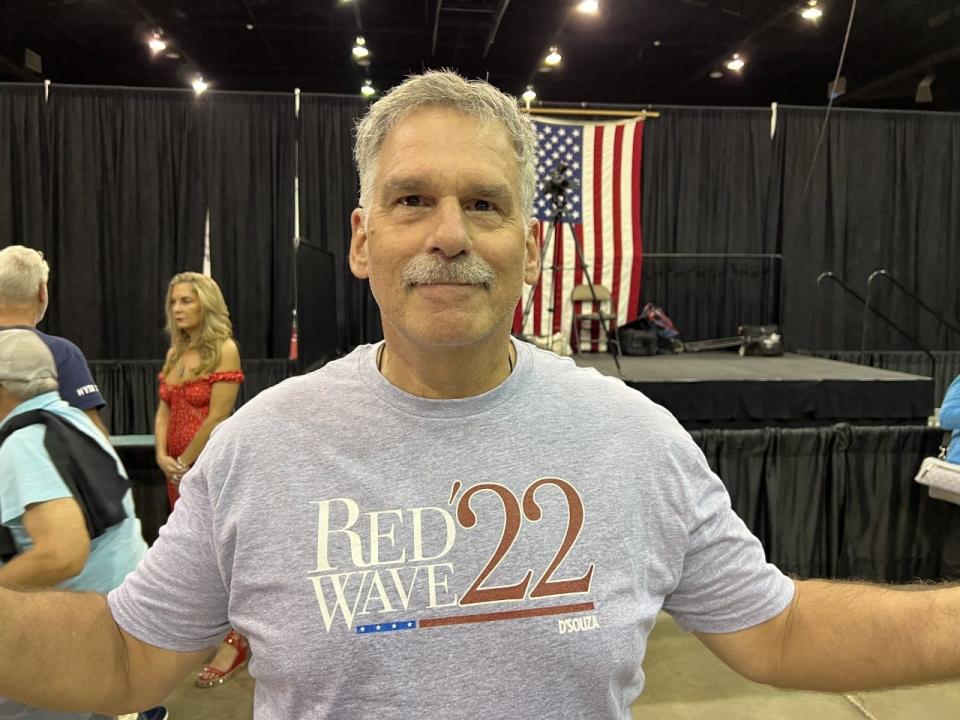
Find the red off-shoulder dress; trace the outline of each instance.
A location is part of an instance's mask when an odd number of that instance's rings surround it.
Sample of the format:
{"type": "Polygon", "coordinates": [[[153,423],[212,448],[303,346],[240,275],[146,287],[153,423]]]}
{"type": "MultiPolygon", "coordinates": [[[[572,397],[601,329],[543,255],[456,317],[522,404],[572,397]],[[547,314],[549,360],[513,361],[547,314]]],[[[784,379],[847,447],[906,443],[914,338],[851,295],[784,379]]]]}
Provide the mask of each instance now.
{"type": "MultiPolygon", "coordinates": [[[[158,376],[160,381],[159,396],[169,406],[169,416],[167,428],[167,454],[174,458],[180,457],[187,448],[200,426],[209,414],[212,388],[213,384],[219,382],[228,382],[241,383],[245,377],[240,370],[215,373],[180,384],[167,384],[162,372],[158,376]]],[[[179,497],[178,487],[167,478],[167,491],[171,510],[179,497]]]]}

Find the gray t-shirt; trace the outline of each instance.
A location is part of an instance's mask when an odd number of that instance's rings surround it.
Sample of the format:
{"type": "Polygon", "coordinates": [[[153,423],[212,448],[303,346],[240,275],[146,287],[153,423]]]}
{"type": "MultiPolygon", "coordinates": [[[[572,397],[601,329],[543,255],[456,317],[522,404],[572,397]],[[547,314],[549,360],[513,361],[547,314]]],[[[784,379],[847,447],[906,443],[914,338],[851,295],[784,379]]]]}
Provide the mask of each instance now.
{"type": "Polygon", "coordinates": [[[618,381],[518,342],[516,367],[504,384],[476,398],[439,401],[414,397],[390,385],[375,369],[376,346],[366,346],[312,374],[287,380],[248,403],[218,430],[181,487],[182,499],[143,563],[108,600],[119,625],[145,642],[176,650],[194,650],[217,643],[230,624],[249,638],[253,650],[250,672],[256,678],[255,715],[259,720],[301,718],[630,718],[630,706],[642,690],[646,639],[662,606],[688,629],[730,633],[779,615],[793,597],[793,583],[765,560],[761,546],[731,509],[727,493],[689,437],[668,412],[618,381]]]}

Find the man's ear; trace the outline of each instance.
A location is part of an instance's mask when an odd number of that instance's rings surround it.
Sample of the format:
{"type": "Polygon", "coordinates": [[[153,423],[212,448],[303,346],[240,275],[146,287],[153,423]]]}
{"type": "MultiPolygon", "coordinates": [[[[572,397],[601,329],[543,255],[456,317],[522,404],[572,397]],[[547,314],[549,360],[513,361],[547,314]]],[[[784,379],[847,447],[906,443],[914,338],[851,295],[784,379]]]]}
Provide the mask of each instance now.
{"type": "Polygon", "coordinates": [[[367,235],[364,225],[364,210],[356,207],[351,214],[351,239],[349,255],[349,264],[352,272],[358,279],[365,279],[369,277],[367,250],[367,235]]]}
{"type": "Polygon", "coordinates": [[[524,279],[525,283],[532,286],[536,284],[540,274],[540,248],[538,240],[539,221],[533,219],[529,225],[527,234],[525,240],[525,252],[524,279]]]}

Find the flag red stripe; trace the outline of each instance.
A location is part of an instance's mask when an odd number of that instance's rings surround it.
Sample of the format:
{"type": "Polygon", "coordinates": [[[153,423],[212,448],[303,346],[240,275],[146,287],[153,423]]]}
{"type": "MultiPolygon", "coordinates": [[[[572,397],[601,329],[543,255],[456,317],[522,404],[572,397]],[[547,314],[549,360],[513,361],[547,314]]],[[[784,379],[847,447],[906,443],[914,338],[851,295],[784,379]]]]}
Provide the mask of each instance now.
{"type": "MultiPolygon", "coordinates": [[[[542,312],[542,290],[545,274],[548,271],[542,267],[538,282],[533,291],[534,293],[533,308],[532,312],[533,316],[533,333],[536,337],[542,334],[541,324],[542,312]]],[[[538,229],[538,247],[542,253],[544,239],[544,230],[545,222],[540,222],[538,229]]]]}
{"type": "MultiPolygon", "coordinates": [[[[583,283],[583,272],[582,267],[578,261],[575,261],[573,287],[583,283]]],[[[583,247],[584,239],[584,229],[582,224],[576,224],[572,226],[575,238],[579,242],[581,247],[583,247]]],[[[572,303],[571,321],[576,314],[583,312],[583,303],[579,301],[572,303]]],[[[579,344],[579,334],[577,339],[571,341],[571,348],[576,347],[578,352],[580,351],[579,344]]],[[[571,327],[571,333],[578,333],[577,327],[571,327]]]]}
{"type": "Polygon", "coordinates": [[[638,122],[635,128],[632,153],[632,187],[631,191],[632,213],[632,224],[633,258],[631,268],[628,320],[636,318],[638,314],[641,288],[642,256],[642,239],[641,218],[642,186],[641,182],[642,164],[642,142],[644,122],[638,122]]]}
{"type": "Polygon", "coordinates": [[[563,285],[562,270],[564,266],[564,236],[562,223],[556,223],[553,240],[554,246],[554,267],[553,276],[554,280],[552,310],[552,325],[551,334],[560,332],[562,320],[563,298],[563,285]]]}
{"type": "MultiPolygon", "coordinates": [[[[594,257],[591,274],[594,286],[600,284],[602,277],[604,235],[603,220],[603,171],[604,167],[603,144],[604,128],[601,124],[594,129],[593,184],[594,203],[593,207],[594,245],[594,257]]],[[[594,324],[591,328],[591,349],[594,353],[597,349],[597,341],[599,334],[599,328],[594,324]]],[[[594,302],[592,312],[599,312],[599,307],[594,302]]]]}
{"type": "MultiPolygon", "coordinates": [[[[621,267],[623,253],[622,248],[622,223],[621,214],[622,210],[621,183],[623,143],[625,126],[621,124],[616,126],[614,138],[612,195],[613,207],[613,262],[611,287],[612,303],[611,312],[618,313],[620,297],[621,267]]],[[[624,324],[625,318],[618,318],[618,324],[624,324]]]]}

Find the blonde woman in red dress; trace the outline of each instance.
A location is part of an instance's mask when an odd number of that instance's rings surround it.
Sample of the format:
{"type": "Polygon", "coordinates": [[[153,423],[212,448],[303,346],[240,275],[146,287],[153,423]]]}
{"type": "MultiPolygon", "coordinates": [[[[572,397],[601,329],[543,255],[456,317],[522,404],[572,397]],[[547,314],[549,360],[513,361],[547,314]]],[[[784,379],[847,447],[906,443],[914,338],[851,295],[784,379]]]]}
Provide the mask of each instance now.
{"type": "MultiPolygon", "coordinates": [[[[166,300],[167,329],[171,342],[160,376],[160,400],[155,420],[156,459],[167,480],[167,491],[171,509],[179,499],[179,482],[203,450],[213,429],[232,412],[243,377],[237,344],[232,337],[232,326],[222,292],[214,280],[196,272],[183,272],[174,276],[169,285],[166,300]]],[[[206,688],[221,684],[246,665],[250,651],[245,638],[232,629],[227,635],[210,664],[203,668],[197,677],[197,685],[206,688]]]]}

